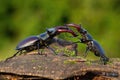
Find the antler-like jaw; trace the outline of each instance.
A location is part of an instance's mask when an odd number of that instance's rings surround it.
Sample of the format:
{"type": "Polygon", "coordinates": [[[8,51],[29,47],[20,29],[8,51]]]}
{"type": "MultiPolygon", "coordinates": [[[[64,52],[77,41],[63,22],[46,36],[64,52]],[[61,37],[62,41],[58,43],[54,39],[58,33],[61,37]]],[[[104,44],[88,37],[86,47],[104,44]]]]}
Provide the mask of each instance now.
{"type": "Polygon", "coordinates": [[[77,29],[77,30],[79,33],[81,29],[81,25],[74,24],[70,23],[72,24],[65,24],[65,26],[69,27],[73,27],[77,29]]]}
{"type": "Polygon", "coordinates": [[[57,26],[56,29],[56,34],[65,33],[69,33],[73,35],[74,37],[78,36],[78,35],[67,27],[65,26],[57,26]]]}
{"type": "Polygon", "coordinates": [[[60,34],[61,33],[69,33],[73,35],[74,37],[78,36],[78,35],[67,27],[65,26],[58,26],[54,28],[51,28],[47,29],[47,33],[48,33],[50,37],[53,37],[60,34]]]}
{"type": "Polygon", "coordinates": [[[70,23],[72,24],[65,24],[66,27],[72,27],[76,28],[79,33],[83,34],[87,34],[87,32],[81,25],[80,23],[80,25],[74,24],[70,23]]]}
{"type": "Polygon", "coordinates": [[[76,33],[71,30],[62,29],[58,29],[57,32],[60,33],[64,33],[64,32],[72,34],[75,38],[77,36],[79,35],[75,34],[76,33]]]}
{"type": "Polygon", "coordinates": [[[66,26],[56,26],[55,28],[56,30],[60,29],[64,29],[68,30],[70,29],[66,26]]]}

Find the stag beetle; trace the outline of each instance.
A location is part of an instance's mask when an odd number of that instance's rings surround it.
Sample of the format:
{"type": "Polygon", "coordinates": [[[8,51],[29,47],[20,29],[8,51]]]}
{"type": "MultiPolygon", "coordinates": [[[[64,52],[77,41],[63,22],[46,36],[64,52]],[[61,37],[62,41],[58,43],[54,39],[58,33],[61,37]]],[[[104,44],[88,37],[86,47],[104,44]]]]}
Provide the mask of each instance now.
{"type": "Polygon", "coordinates": [[[76,43],[81,42],[79,43],[83,43],[87,45],[86,50],[84,54],[84,57],[86,57],[88,53],[86,52],[90,51],[94,53],[96,57],[97,56],[100,57],[100,60],[103,61],[104,65],[105,64],[109,61],[109,58],[107,58],[103,49],[99,43],[95,40],[93,39],[91,35],[86,31],[88,30],[86,30],[82,27],[80,26],[82,25],[72,24],[66,24],[67,27],[72,27],[76,28],[79,33],[80,33],[82,37],[79,42],[78,40],[76,43]]]}
{"type": "Polygon", "coordinates": [[[21,53],[19,55],[23,53],[23,51],[28,52],[35,50],[38,50],[38,54],[40,54],[39,49],[47,47],[45,48],[47,48],[51,50],[55,53],[55,51],[51,48],[49,47],[50,43],[51,45],[52,39],[55,39],[53,38],[61,33],[65,32],[70,33],[75,37],[78,35],[76,34],[71,30],[70,30],[64,26],[58,26],[54,28],[51,28],[47,29],[47,31],[41,34],[36,36],[32,36],[27,38],[22,41],[17,45],[16,50],[17,50],[19,51],[12,56],[6,59],[7,60],[14,57],[19,53],[21,53]]]}

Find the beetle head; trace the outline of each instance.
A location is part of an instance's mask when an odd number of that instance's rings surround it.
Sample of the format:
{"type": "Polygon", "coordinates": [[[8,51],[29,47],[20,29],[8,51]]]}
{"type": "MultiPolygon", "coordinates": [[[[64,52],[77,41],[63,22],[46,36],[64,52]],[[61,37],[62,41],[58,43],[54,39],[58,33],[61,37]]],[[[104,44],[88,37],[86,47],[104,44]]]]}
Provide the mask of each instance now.
{"type": "Polygon", "coordinates": [[[82,34],[87,34],[87,30],[82,27],[81,28],[79,32],[82,34]]]}
{"type": "Polygon", "coordinates": [[[51,35],[55,34],[56,31],[55,28],[49,28],[48,30],[47,28],[47,32],[50,36],[51,35]]]}

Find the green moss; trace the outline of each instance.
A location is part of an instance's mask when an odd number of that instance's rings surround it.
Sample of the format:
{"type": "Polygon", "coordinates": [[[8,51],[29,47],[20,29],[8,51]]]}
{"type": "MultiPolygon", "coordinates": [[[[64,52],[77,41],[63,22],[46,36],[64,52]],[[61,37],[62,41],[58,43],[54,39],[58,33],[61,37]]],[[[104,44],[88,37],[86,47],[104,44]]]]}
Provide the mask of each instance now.
{"type": "Polygon", "coordinates": [[[92,62],[88,60],[85,62],[88,66],[92,65],[92,62]]]}
{"type": "Polygon", "coordinates": [[[31,60],[32,63],[36,62],[36,60],[31,60]]]}
{"type": "Polygon", "coordinates": [[[75,51],[72,51],[66,48],[61,48],[63,49],[58,48],[54,51],[58,54],[62,52],[63,53],[65,53],[63,54],[70,57],[71,56],[75,56],[75,51]]]}
{"type": "Polygon", "coordinates": [[[66,60],[65,59],[64,64],[76,64],[76,61],[72,60],[66,60]]]}

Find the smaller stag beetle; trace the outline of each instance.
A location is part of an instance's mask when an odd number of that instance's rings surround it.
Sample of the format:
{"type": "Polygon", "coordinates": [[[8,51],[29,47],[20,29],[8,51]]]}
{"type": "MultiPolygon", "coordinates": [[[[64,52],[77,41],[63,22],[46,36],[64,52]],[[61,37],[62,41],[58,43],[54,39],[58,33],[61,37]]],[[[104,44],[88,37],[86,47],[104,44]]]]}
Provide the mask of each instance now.
{"type": "Polygon", "coordinates": [[[76,42],[76,43],[80,42],[86,44],[87,46],[86,50],[84,54],[84,57],[88,56],[87,55],[88,50],[89,51],[93,52],[96,56],[100,57],[100,60],[104,62],[105,65],[109,60],[110,59],[106,57],[105,54],[104,50],[103,49],[99,43],[95,40],[93,39],[91,35],[86,31],[88,30],[85,30],[85,29],[80,26],[82,25],[72,24],[66,24],[67,27],[72,27],[76,28],[79,33],[81,34],[82,38],[81,37],[80,41],[76,42]]]}
{"type": "Polygon", "coordinates": [[[17,45],[16,50],[17,50],[19,51],[12,56],[6,59],[7,60],[14,57],[19,53],[21,53],[18,55],[20,55],[24,52],[22,51],[29,52],[34,50],[38,50],[38,54],[40,54],[39,49],[45,48],[45,47],[53,51],[54,54],[56,52],[51,48],[48,46],[52,43],[52,39],[55,39],[53,38],[61,33],[65,32],[70,33],[75,37],[78,36],[71,30],[70,30],[64,26],[58,26],[54,28],[51,28],[47,29],[47,31],[41,34],[36,36],[32,36],[27,38],[22,41],[17,45]]]}

